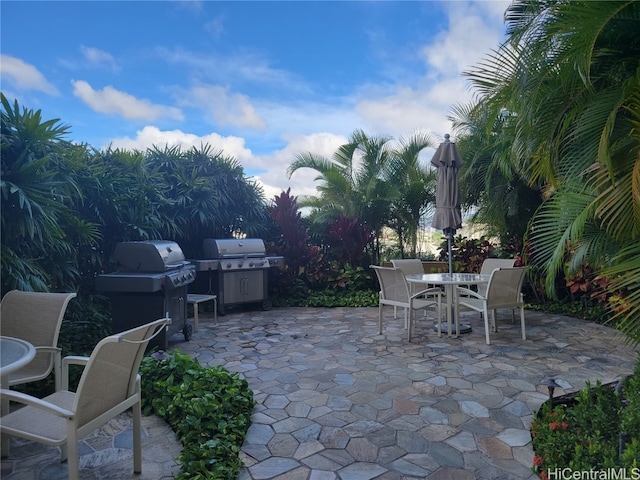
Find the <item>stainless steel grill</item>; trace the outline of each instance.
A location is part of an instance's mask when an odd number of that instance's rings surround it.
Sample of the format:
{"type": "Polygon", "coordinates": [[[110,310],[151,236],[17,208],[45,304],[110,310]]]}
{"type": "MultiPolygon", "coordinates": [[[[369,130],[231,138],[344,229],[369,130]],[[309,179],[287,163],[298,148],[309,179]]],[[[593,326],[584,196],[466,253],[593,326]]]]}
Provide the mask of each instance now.
{"type": "Polygon", "coordinates": [[[206,259],[192,260],[197,272],[197,278],[195,288],[201,293],[212,293],[218,295],[218,314],[224,315],[226,306],[249,303],[262,303],[263,310],[270,310],[271,302],[268,298],[268,268],[284,265],[284,256],[267,256],[263,239],[204,239],[203,244],[203,249],[206,259]]]}
{"type": "Polygon", "coordinates": [[[96,276],[96,289],[107,293],[111,301],[112,313],[112,328],[114,333],[127,330],[165,316],[170,318],[171,322],[166,331],[156,337],[150,345],[168,349],[168,340],[171,335],[181,331],[186,341],[190,339],[193,327],[187,323],[187,286],[196,279],[195,268],[190,262],[186,261],[180,246],[172,241],[159,240],[157,241],[123,242],[117,244],[113,255],[119,266],[115,272],[96,276]]]}

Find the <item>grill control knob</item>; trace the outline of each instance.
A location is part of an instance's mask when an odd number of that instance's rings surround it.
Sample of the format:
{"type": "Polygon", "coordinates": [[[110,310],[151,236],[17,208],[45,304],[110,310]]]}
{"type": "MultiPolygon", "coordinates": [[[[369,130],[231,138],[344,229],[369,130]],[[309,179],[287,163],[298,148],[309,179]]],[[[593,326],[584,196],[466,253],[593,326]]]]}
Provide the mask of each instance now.
{"type": "Polygon", "coordinates": [[[226,268],[230,269],[232,267],[231,263],[227,263],[226,268]]]}
{"type": "Polygon", "coordinates": [[[250,262],[248,266],[249,266],[249,268],[255,267],[254,266],[253,262],[250,262]]]}

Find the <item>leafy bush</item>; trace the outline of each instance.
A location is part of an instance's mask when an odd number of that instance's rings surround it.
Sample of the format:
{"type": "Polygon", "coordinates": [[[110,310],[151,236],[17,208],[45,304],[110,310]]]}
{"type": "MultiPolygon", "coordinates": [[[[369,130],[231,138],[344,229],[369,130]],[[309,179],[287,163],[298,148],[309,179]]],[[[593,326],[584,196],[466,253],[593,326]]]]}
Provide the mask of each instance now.
{"type": "Polygon", "coordinates": [[[602,471],[609,469],[627,468],[629,472],[640,466],[640,361],[634,375],[624,382],[621,389],[615,389],[610,386],[603,386],[599,381],[594,387],[589,384],[572,399],[555,404],[558,400],[544,403],[531,426],[531,435],[535,453],[533,469],[541,478],[547,479],[550,472],[563,469],[569,469],[575,472],[602,471]]]}
{"type": "Polygon", "coordinates": [[[253,395],[246,381],[220,367],[204,367],[187,355],[174,352],[164,361],[145,356],[141,365],[143,410],[145,414],[155,413],[169,424],[184,446],[177,460],[181,463],[182,468],[176,479],[235,479],[242,464],[238,455],[249,427],[254,405],[253,395]]]}

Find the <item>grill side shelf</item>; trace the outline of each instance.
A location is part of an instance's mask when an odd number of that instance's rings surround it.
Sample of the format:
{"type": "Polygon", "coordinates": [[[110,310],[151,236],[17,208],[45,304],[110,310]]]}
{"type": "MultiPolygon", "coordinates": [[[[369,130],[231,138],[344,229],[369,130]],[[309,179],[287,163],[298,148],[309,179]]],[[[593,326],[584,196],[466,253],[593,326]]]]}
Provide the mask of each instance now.
{"type": "Polygon", "coordinates": [[[164,274],[152,275],[151,274],[143,275],[104,274],[96,277],[96,290],[110,292],[156,292],[162,289],[164,281],[164,274]]]}

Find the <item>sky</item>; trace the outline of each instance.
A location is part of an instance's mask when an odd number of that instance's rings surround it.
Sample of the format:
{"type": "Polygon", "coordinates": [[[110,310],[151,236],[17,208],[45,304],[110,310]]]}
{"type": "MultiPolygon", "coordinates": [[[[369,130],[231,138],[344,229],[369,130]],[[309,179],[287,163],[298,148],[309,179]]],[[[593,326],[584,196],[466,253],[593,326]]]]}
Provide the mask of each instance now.
{"type": "MultiPolygon", "coordinates": [[[[116,148],[144,150],[150,146],[179,145],[185,150],[207,144],[242,163],[246,175],[260,183],[268,200],[290,188],[293,196],[315,195],[315,171],[300,169],[289,178],[287,169],[297,154],[309,152],[329,158],[356,130],[363,130],[368,136],[389,136],[398,140],[422,131],[442,140],[452,127],[447,118],[453,106],[470,102],[474,95],[462,73],[483,60],[504,41],[504,14],[508,0],[391,1],[208,1],[186,0],[144,1],[0,1],[0,88],[11,103],[16,98],[21,107],[41,111],[44,120],[57,119],[71,128],[67,140],[87,144],[97,149],[116,148]]],[[[435,150],[426,149],[420,158],[426,165],[435,150]]]]}

